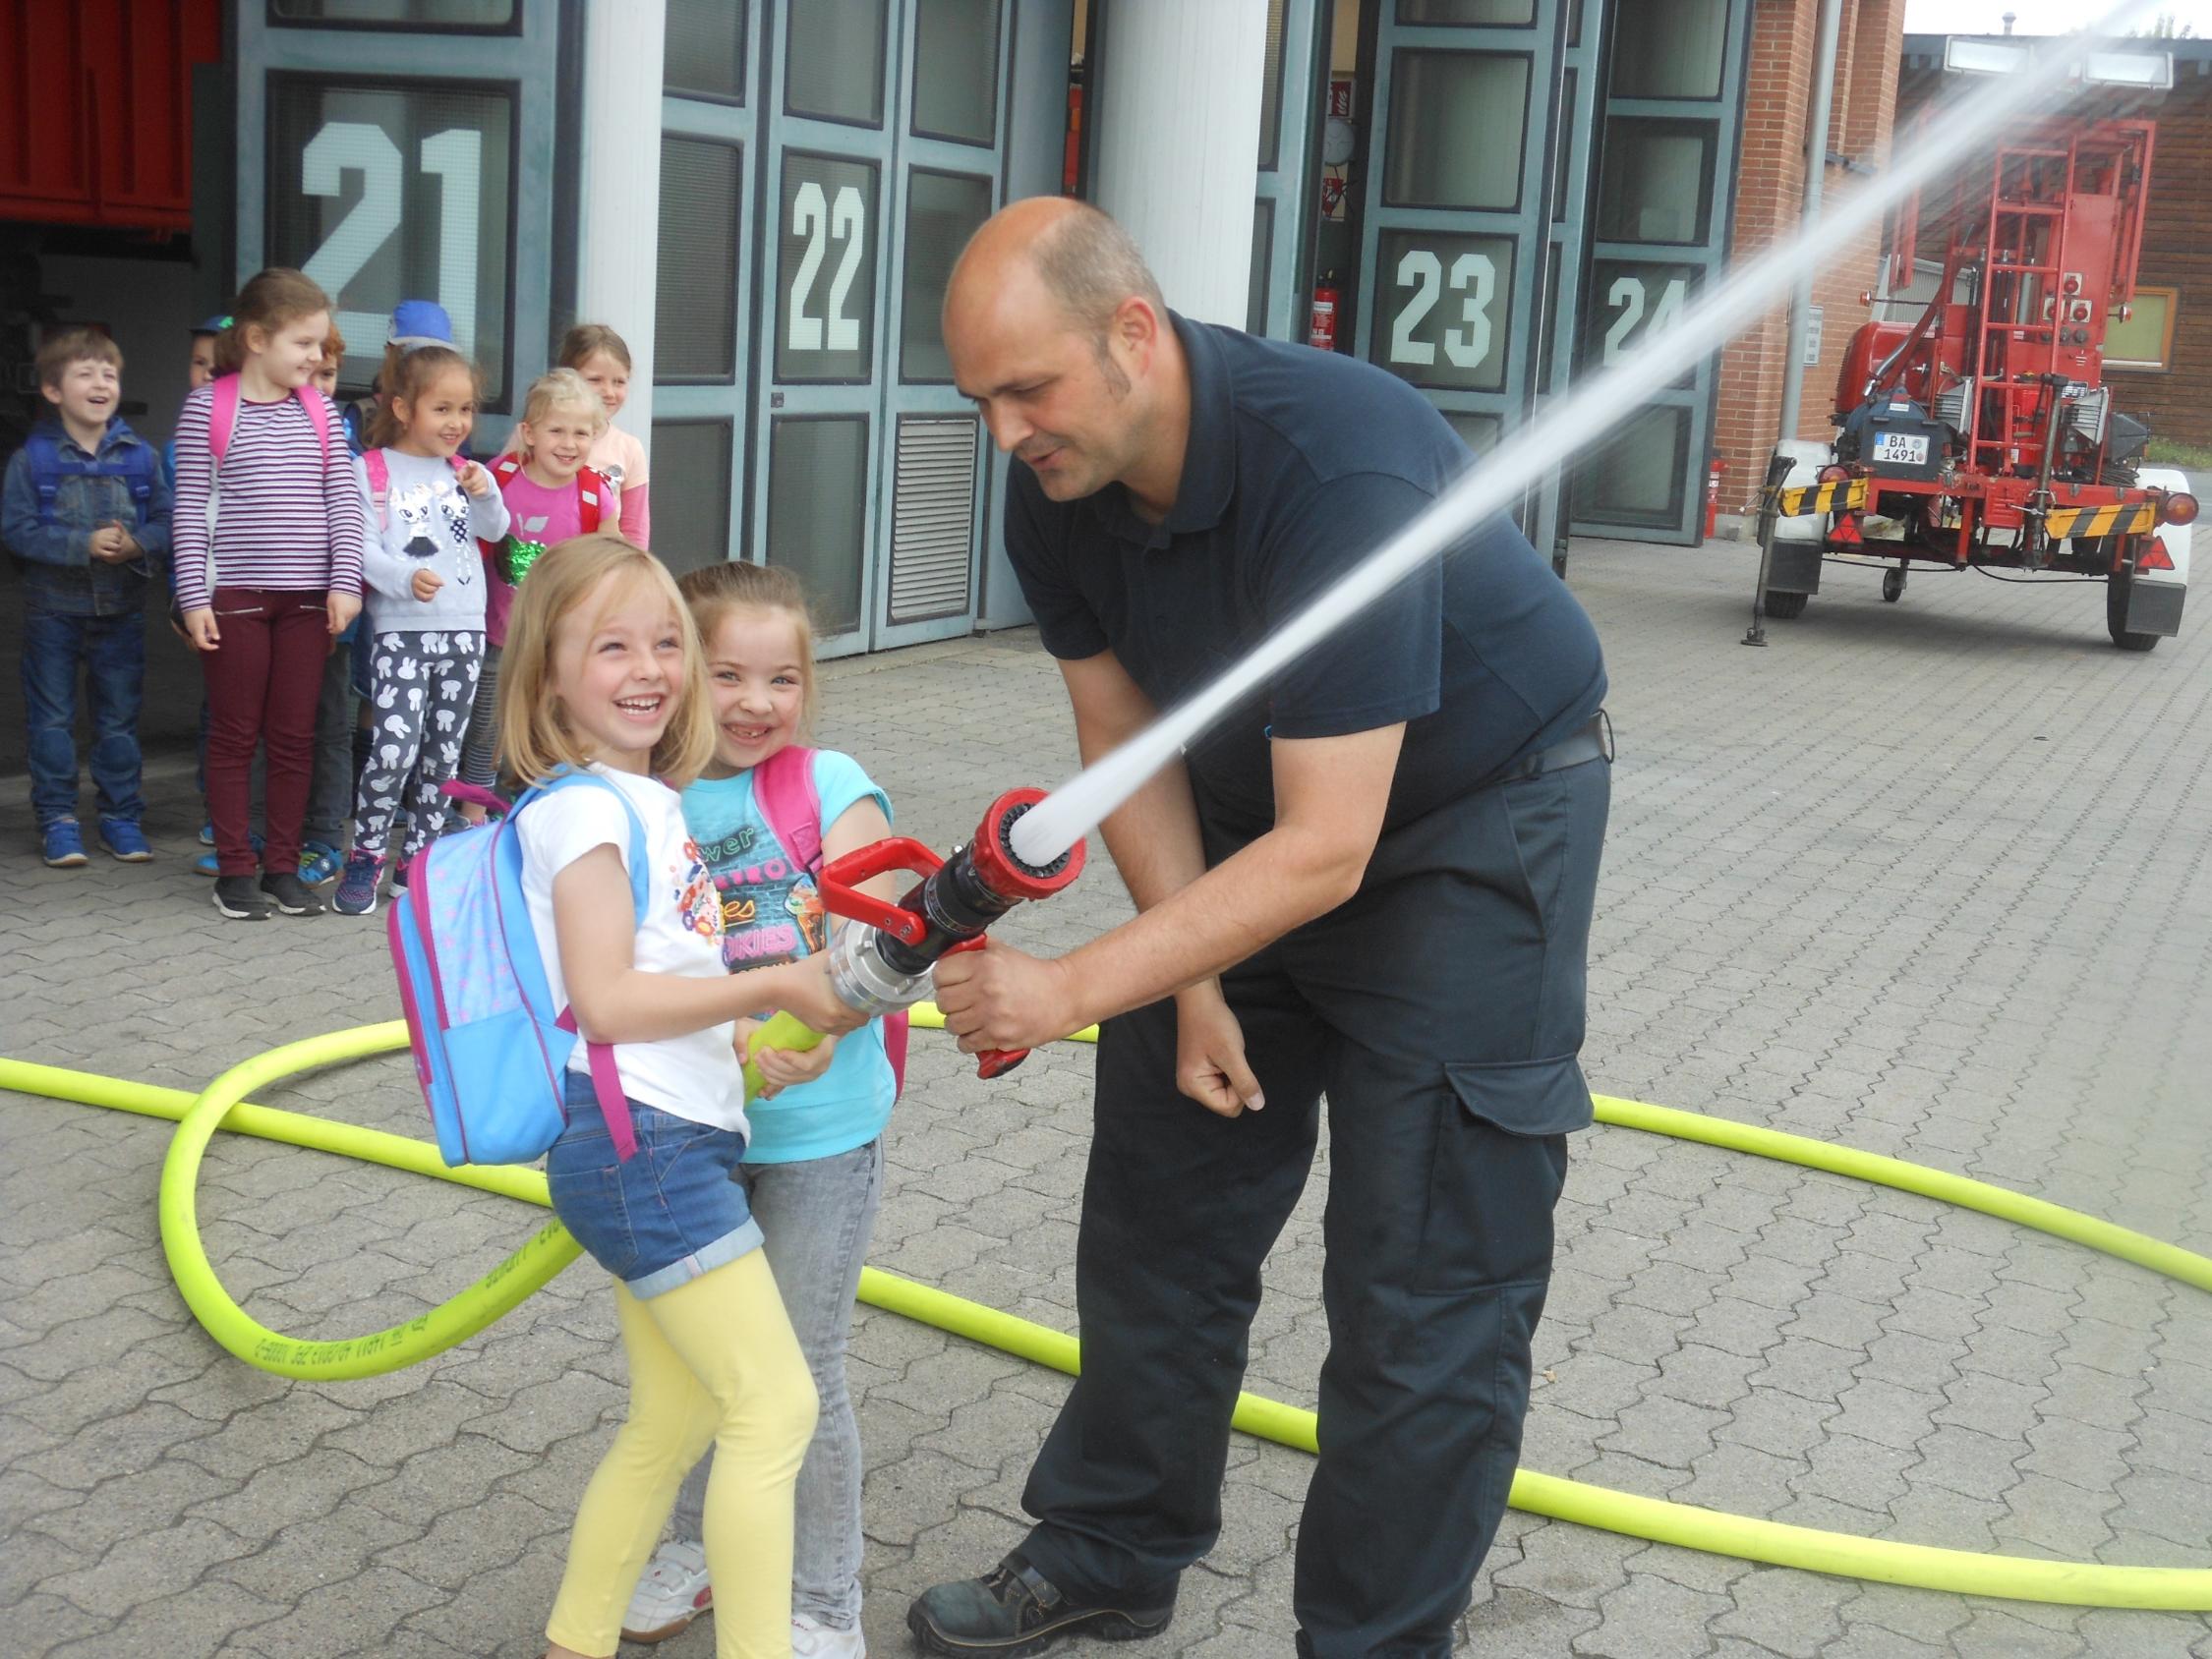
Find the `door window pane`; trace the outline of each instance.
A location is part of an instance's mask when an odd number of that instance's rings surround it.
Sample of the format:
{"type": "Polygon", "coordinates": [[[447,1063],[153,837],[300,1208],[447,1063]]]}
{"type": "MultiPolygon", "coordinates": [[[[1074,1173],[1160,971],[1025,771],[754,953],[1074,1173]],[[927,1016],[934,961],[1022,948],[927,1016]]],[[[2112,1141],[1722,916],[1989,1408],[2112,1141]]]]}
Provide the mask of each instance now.
{"type": "Polygon", "coordinates": [[[878,170],[874,163],[790,151],[786,152],[780,205],[777,304],[774,314],[776,376],[785,381],[865,382],[872,377],[876,275],[878,170]]]}
{"type": "Polygon", "coordinates": [[[1396,18],[1401,25],[1427,26],[1493,26],[1526,27],[1535,21],[1536,0],[1398,0],[1396,18]]]}
{"type": "Polygon", "coordinates": [[[789,35],[786,50],[786,106],[788,113],[878,127],[882,124],[887,0],[803,0],[786,8],[789,35]]]}
{"type": "Polygon", "coordinates": [[[505,91],[436,88],[272,74],[268,78],[266,257],[272,264],[298,266],[334,298],[336,323],[349,345],[343,380],[365,385],[375,372],[392,308],[403,298],[434,298],[449,315],[456,348],[480,365],[487,406],[503,407],[507,392],[513,104],[505,91]]]}
{"type": "Polygon", "coordinates": [[[1677,530],[1682,520],[1692,414],[1687,408],[1652,405],[1634,416],[1575,469],[1574,517],[1587,521],[1647,529],[1677,530]]]}
{"type": "Polygon", "coordinates": [[[1257,166],[1262,171],[1274,169],[1278,163],[1282,85],[1282,37],[1284,23],[1285,0],[1269,0],[1266,15],[1263,53],[1262,99],[1257,166]]]}
{"type": "Polygon", "coordinates": [[[916,15],[912,127],[915,134],[990,146],[996,141],[1000,0],[924,0],[916,15]]]}
{"type": "Polygon", "coordinates": [[[729,381],[734,377],[736,290],[743,156],[739,145],[666,135],[662,143],[654,374],[657,383],[729,381]]]}
{"type": "Polygon", "coordinates": [[[515,0],[269,0],[269,21],[280,26],[392,26],[406,29],[477,32],[512,29],[516,21],[515,0]]]}
{"type": "Polygon", "coordinates": [[[1274,219],[1274,202],[1261,198],[1255,203],[1252,246],[1251,257],[1247,330],[1263,336],[1267,331],[1268,310],[1274,219]]]}
{"type": "Polygon", "coordinates": [[[817,624],[828,635],[852,632],[861,619],[862,563],[866,548],[868,423],[865,416],[818,419],[790,417],[775,420],[771,433],[767,562],[791,569],[805,585],[817,624]]]}
{"type": "Polygon", "coordinates": [[[954,375],[941,331],[941,310],[952,269],[967,240],[991,212],[992,183],[988,178],[947,174],[916,168],[908,174],[902,301],[901,378],[907,381],[951,382],[954,375]]]}
{"type": "Polygon", "coordinates": [[[1501,422],[1497,415],[1448,410],[1442,412],[1445,419],[1473,454],[1480,457],[1494,448],[1500,435],[1501,422]]]}
{"type": "Polygon", "coordinates": [[[1716,127],[1709,122],[1615,117],[1607,125],[1598,219],[1600,240],[1693,245],[1706,242],[1710,228],[1716,143],[1716,127]]]}
{"type": "Polygon", "coordinates": [[[2126,321],[2120,318],[2117,307],[2108,313],[2104,348],[2106,369],[2164,370],[2171,366],[2178,288],[2136,288],[2126,321]]]}
{"type": "MultiPolygon", "coordinates": [[[[1597,259],[1592,263],[1591,312],[1585,321],[1582,362],[1586,368],[1607,368],[1678,319],[1697,293],[1702,275],[1700,267],[1681,263],[1597,259]]],[[[1694,380],[1694,371],[1674,383],[1686,387],[1694,380]]]]}
{"type": "Polygon", "coordinates": [[[1617,97],[1715,99],[1720,96],[1727,31],[1727,0],[1637,0],[1636,4],[1619,9],[1611,91],[1617,97]]]}
{"type": "Polygon", "coordinates": [[[743,102],[746,43],[746,7],[743,0],[668,0],[664,57],[664,86],[669,91],[743,102]]]}
{"type": "Polygon", "coordinates": [[[1561,225],[1567,220],[1574,171],[1573,162],[1581,147],[1576,141],[1582,130],[1578,123],[1577,108],[1579,70],[1571,66],[1564,71],[1561,108],[1555,126],[1552,218],[1561,225]]]}
{"type": "Polygon", "coordinates": [[[724,562],[728,556],[731,511],[732,424],[728,421],[657,421],[652,424],[654,552],[675,574],[724,562]]]}
{"type": "Polygon", "coordinates": [[[1373,337],[1377,363],[1420,386],[1493,391],[1503,386],[1506,345],[1513,333],[1511,313],[1515,245],[1511,239],[1418,230],[1390,230],[1379,236],[1373,337]]]}
{"type": "Polygon", "coordinates": [[[1531,60],[1525,55],[1403,50],[1394,53],[1383,198],[1391,205],[1513,210],[1519,203],[1531,60]]]}

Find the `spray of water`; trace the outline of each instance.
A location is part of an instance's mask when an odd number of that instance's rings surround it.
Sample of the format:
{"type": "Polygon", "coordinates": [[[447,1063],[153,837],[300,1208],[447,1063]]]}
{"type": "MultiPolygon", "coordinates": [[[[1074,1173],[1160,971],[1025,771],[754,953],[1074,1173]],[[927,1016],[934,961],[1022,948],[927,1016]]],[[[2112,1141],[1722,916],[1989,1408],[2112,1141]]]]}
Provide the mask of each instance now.
{"type": "Polygon", "coordinates": [[[1991,78],[1916,140],[1907,153],[1809,231],[1738,267],[1662,332],[1650,336],[1616,366],[1583,382],[1499,446],[1331,588],[1209,684],[1058,789],[1019,820],[1011,833],[1015,853],[1033,866],[1046,866],[1114,812],[1199,734],[1277,673],[1495,513],[1513,503],[1565,456],[1587,453],[1609,429],[1737,333],[1752,326],[1834,248],[1848,245],[1912,196],[1987,146],[2008,124],[2062,108],[2069,100],[2068,77],[2088,54],[2088,34],[2118,35],[2149,15],[2159,0],[2127,0],[2105,9],[2084,34],[2049,44],[2020,71],[1991,78]]]}

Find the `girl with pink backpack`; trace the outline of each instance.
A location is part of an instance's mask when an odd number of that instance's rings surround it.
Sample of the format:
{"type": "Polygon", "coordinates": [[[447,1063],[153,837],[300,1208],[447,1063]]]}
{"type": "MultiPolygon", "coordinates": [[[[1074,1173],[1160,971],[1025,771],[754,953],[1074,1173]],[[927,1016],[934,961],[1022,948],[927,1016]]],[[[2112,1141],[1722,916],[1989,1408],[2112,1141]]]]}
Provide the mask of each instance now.
{"type": "Polygon", "coordinates": [[[361,606],[363,512],[350,453],[332,434],[336,412],[311,381],[329,332],[330,301],[318,285],[299,271],[273,266],[248,281],[216,345],[219,378],[188,395],[176,430],[177,477],[173,518],[174,585],[183,629],[204,664],[210,717],[204,771],[218,861],[213,904],[226,918],[261,920],[272,905],[290,915],[319,915],[323,906],[299,879],[300,841],[313,772],[317,711],[325,658],[361,606]],[[265,840],[258,850],[251,835],[248,774],[257,745],[265,747],[265,840]]]}
{"type": "MultiPolygon", "coordinates": [[[[763,1054],[762,1071],[782,1092],[748,1107],[753,1133],[737,1173],[821,1402],[818,1423],[797,1481],[789,1651],[803,1659],[860,1655],[861,1451],[846,1381],[845,1348],[853,1303],[883,1186],[883,1138],[902,1069],[906,1031],[902,1017],[871,1023],[804,1054],[763,1054]]],[[[803,591],[786,569],[728,562],[689,572],[680,583],[705,650],[716,719],[715,759],[682,795],[683,815],[713,879],[722,913],[724,961],[735,973],[820,954],[831,927],[817,887],[823,862],[889,835],[889,800],[850,756],[801,745],[815,692],[811,633],[803,591]]],[[[623,1633],[647,1642],[671,1636],[712,1606],[715,1589],[701,1538],[708,1466],[701,1462],[678,1492],[671,1537],[661,1546],[632,1597],[623,1633]]],[[[870,885],[896,900],[896,877],[870,885]]]]}

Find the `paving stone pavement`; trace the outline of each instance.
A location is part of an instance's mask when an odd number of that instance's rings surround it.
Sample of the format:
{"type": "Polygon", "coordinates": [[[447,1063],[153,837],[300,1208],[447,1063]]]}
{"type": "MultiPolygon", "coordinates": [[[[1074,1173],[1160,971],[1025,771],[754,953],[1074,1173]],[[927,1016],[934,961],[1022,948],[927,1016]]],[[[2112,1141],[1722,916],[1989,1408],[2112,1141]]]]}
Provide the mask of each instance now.
{"type": "MultiPolygon", "coordinates": [[[[1919,575],[1898,606],[1847,571],[1764,652],[1742,649],[1749,553],[1584,543],[1569,576],[1605,635],[1621,753],[1593,960],[1589,1070],[1599,1089],[1833,1139],[1998,1181],[2201,1248],[2212,1238],[2204,988],[2212,979],[2212,633],[2201,617],[2148,658],[2108,648],[2097,588],[2025,595],[1980,578],[1919,575]]],[[[2212,1536],[2212,1311],[2194,1291],[2032,1232],[1892,1191],[1614,1128],[1576,1139],[1525,1463],[1637,1492],[1888,1538],[2109,1563],[2204,1566],[2212,1536]]],[[[0,1096],[0,1657],[537,1655],[571,1509],[622,1404],[622,1369],[605,1280],[585,1263],[483,1338],[398,1376],[322,1388],[262,1376],[216,1350],[181,1309],[158,1248],[153,1200],[167,1126],[120,1114],[0,1096]]],[[[197,816],[186,758],[152,768],[154,865],[54,873],[36,865],[20,781],[0,810],[0,1053],[189,1088],[263,1047],[397,1011],[378,920],[219,924],[186,864],[197,816]]],[[[2206,1619],[1982,1601],[1778,1571],[1511,1514],[1464,1621],[1464,1651],[1501,1656],[2212,1655],[2206,1619]]],[[[878,1263],[1067,1330],[1086,1124],[1088,1052],[1061,1049],[987,1086],[925,1035],[893,1129],[878,1263]]],[[[1056,1375],[865,1309],[850,1360],[867,1449],[867,1637],[879,1656],[909,1651],[901,1619],[913,1591],[983,1568],[1019,1536],[1021,1478],[1065,1388],[1056,1375]]],[[[537,1219],[503,1200],[261,1143],[217,1137],[200,1196],[212,1257],[253,1314],[301,1336],[340,1336],[405,1317],[485,1272],[537,1219]]],[[[949,844],[1000,788],[1063,775],[1074,748],[1054,670],[1024,631],[834,665],[822,737],[864,758],[922,839],[949,844]]],[[[1243,1438],[1233,1448],[1221,1544],[1186,1580],[1177,1625],[1151,1651],[1215,1659],[1289,1654],[1291,1552],[1308,1460],[1243,1438]]],[[[1318,1301],[1321,1170],[1275,1255],[1252,1344],[1252,1388],[1310,1404],[1325,1341],[1318,1301]]],[[[420,1100],[396,1058],[304,1079],[261,1098],[420,1135],[420,1100]]],[[[1065,949],[1127,912],[1103,865],[1069,896],[1014,917],[1009,939],[1065,949]]],[[[713,1648],[703,1627],[661,1651],[700,1659],[713,1648]]]]}

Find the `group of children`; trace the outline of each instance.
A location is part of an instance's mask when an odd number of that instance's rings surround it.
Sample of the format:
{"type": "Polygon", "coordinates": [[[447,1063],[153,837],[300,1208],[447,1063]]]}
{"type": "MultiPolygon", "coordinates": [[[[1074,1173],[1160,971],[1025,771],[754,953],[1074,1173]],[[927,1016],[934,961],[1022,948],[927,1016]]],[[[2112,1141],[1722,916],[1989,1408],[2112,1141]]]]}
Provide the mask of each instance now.
{"type": "Polygon", "coordinates": [[[717,1604],[717,1653],[850,1659],[865,1652],[860,1630],[860,1450],[844,1366],[852,1304],[884,1179],[882,1142],[898,1084],[881,1022],[863,1023],[830,989],[820,865],[889,833],[890,802],[849,756],[801,747],[815,700],[806,598],[786,570],[720,563],[676,581],[649,551],[642,448],[607,425],[625,397],[629,355],[610,329],[580,327],[526,397],[514,453],[485,464],[465,456],[480,389],[473,364],[401,307],[358,457],[319,376],[335,376],[329,300],[298,271],[268,270],[243,290],[177,423],[174,481],[117,416],[121,358],[104,336],[63,335],[39,359],[55,454],[10,464],[4,534],[27,573],[26,683],[43,675],[32,706],[33,796],[49,864],[81,863],[71,680],[87,668],[101,841],[116,858],[146,859],[135,732],[146,590],[170,566],[177,627],[201,655],[207,690],[204,779],[224,915],[320,910],[303,870],[333,847],[302,847],[332,670],[363,689],[352,834],[334,903],[355,915],[375,909],[394,833],[408,856],[447,829],[448,782],[479,817],[495,782],[525,785],[586,768],[613,786],[543,794],[515,817],[530,913],[553,992],[593,1045],[609,1045],[630,1112],[635,1154],[616,1155],[580,1042],[567,1078],[567,1126],[546,1160],[555,1213],[616,1283],[618,1324],[630,1370],[630,1411],[583,1496],[549,1631],[550,1657],[612,1655],[619,1637],[659,1641],[717,1604]],[[747,1100],[740,1058],[758,1020],[780,1009],[830,1035],[816,1050],[759,1055],[767,1095],[747,1100]],[[766,767],[802,770],[812,821],[797,835],[756,785],[766,767]],[[637,921],[628,859],[649,857],[651,901],[637,921]],[[257,842],[251,774],[263,760],[257,842]]]}

